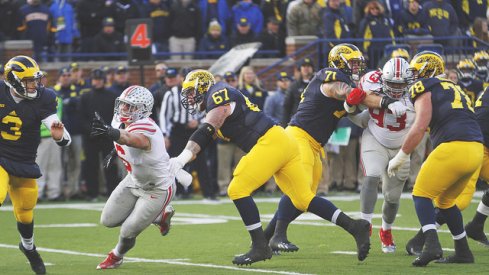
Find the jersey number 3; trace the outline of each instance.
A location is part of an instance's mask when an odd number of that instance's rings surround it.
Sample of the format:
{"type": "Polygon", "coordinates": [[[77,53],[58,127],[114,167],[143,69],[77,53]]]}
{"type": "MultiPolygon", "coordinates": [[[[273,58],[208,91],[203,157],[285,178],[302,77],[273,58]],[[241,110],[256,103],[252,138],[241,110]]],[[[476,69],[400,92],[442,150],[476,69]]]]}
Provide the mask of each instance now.
{"type": "Polygon", "coordinates": [[[1,131],[0,130],[0,134],[3,139],[8,140],[15,141],[21,138],[21,134],[22,120],[18,117],[15,111],[13,111],[1,119],[1,123],[6,125],[6,127],[1,127],[5,129],[1,131]]]}

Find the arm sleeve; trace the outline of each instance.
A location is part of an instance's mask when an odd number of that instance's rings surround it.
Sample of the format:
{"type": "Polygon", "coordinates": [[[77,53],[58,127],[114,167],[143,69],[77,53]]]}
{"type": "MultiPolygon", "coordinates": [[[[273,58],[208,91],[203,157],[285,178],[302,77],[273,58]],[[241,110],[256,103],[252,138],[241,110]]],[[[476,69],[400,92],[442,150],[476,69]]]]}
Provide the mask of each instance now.
{"type": "MultiPolygon", "coordinates": [[[[58,114],[53,114],[49,116],[42,120],[42,122],[45,126],[46,128],[50,130],[51,129],[51,125],[56,121],[61,121],[57,115],[58,114]]],[[[66,139],[67,143],[65,146],[68,146],[71,142],[71,137],[69,133],[66,128],[64,128],[63,137],[61,141],[66,139]]],[[[58,141],[54,140],[57,142],[60,142],[58,141]]]]}

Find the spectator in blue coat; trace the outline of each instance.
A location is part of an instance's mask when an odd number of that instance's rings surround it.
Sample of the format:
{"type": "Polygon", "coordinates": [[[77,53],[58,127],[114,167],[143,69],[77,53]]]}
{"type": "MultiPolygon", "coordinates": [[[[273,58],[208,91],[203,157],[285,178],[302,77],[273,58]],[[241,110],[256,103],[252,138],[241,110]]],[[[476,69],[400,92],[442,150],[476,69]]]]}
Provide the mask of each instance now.
{"type": "Polygon", "coordinates": [[[401,14],[400,20],[396,21],[398,22],[397,29],[398,33],[405,35],[427,35],[431,33],[428,26],[426,23],[426,19],[421,11],[421,7],[418,0],[409,0],[407,9],[403,10],[401,14]]]}
{"type": "Polygon", "coordinates": [[[169,52],[169,38],[171,34],[170,23],[171,25],[170,0],[149,0],[149,2],[143,6],[144,16],[152,19],[153,23],[153,35],[152,39],[157,52],[169,52]]]}
{"type": "Polygon", "coordinates": [[[264,112],[273,119],[276,123],[280,123],[284,121],[283,116],[284,110],[283,106],[285,98],[285,94],[289,87],[292,79],[286,71],[283,71],[277,74],[277,80],[276,84],[278,89],[271,95],[266,98],[264,108],[264,112]]]}
{"type": "MultiPolygon", "coordinates": [[[[229,50],[229,45],[228,41],[224,35],[222,35],[222,30],[221,26],[217,20],[215,20],[210,22],[209,26],[208,31],[201,40],[199,44],[198,51],[204,52],[207,51],[217,52],[218,51],[223,52],[229,50]]],[[[218,59],[219,55],[209,54],[211,55],[201,54],[198,56],[203,59],[208,58],[218,59]]]]}
{"type": "MultiPolygon", "coordinates": [[[[50,7],[50,9],[53,19],[56,23],[56,30],[55,41],[58,54],[68,54],[72,53],[73,49],[73,44],[74,40],[80,38],[80,34],[77,27],[74,10],[72,6],[69,1],[63,0],[54,0],[50,7]]],[[[63,56],[59,59],[62,61],[67,61],[71,60],[71,56],[63,56]]]]}
{"type": "Polygon", "coordinates": [[[242,0],[232,7],[232,12],[234,24],[232,25],[236,26],[240,22],[241,18],[246,18],[250,24],[252,30],[254,34],[260,34],[264,27],[264,21],[263,14],[258,5],[254,4],[251,0],[242,0]]]}
{"type": "Polygon", "coordinates": [[[230,42],[231,47],[233,47],[237,45],[247,43],[253,42],[257,41],[255,33],[251,30],[251,26],[247,19],[248,18],[243,17],[243,19],[242,17],[237,25],[237,31],[231,35],[230,42]]]}
{"type": "MultiPolygon", "coordinates": [[[[431,0],[433,1],[426,2],[423,6],[423,17],[426,18],[428,24],[431,30],[431,34],[436,38],[439,37],[443,37],[457,35],[458,31],[458,18],[456,12],[451,4],[444,0],[431,0]]],[[[441,44],[445,46],[449,45],[453,45],[457,41],[449,41],[442,39],[436,39],[435,42],[441,44]]]]}
{"type": "Polygon", "coordinates": [[[231,10],[226,0],[211,0],[213,1],[205,0],[199,0],[199,4],[198,6],[201,13],[202,27],[202,32],[203,34],[207,32],[206,28],[213,20],[217,20],[221,27],[221,33],[225,36],[231,32],[228,32],[232,17],[231,10]]]}

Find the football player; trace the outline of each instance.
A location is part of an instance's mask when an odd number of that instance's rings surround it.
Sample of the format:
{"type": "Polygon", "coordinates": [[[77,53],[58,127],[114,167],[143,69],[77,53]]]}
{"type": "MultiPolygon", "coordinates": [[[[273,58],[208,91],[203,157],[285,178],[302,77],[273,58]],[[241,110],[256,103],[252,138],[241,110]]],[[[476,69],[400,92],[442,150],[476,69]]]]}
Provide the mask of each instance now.
{"type": "Polygon", "coordinates": [[[457,83],[470,98],[473,106],[478,96],[484,89],[483,85],[483,81],[480,80],[475,77],[476,67],[471,60],[467,59],[463,60],[460,60],[456,67],[458,75],[458,81],[457,83]]]}
{"type": "MultiPolygon", "coordinates": [[[[205,70],[195,70],[188,74],[183,84],[182,97],[182,104],[191,113],[206,111],[206,123],[201,124],[190,138],[186,147],[178,157],[171,159],[172,170],[180,169],[206,147],[216,134],[222,139],[236,143],[241,149],[247,153],[239,162],[233,174],[233,178],[228,188],[228,195],[235,205],[252,239],[252,245],[251,250],[244,254],[235,257],[233,263],[237,265],[245,265],[272,258],[272,252],[262,229],[259,213],[251,194],[266,182],[272,175],[283,192],[289,196],[293,206],[301,212],[308,211],[339,225],[351,234],[356,240],[359,260],[363,261],[367,256],[370,246],[368,234],[368,222],[352,219],[337,208],[328,200],[315,196],[311,189],[311,174],[307,174],[303,167],[299,147],[293,137],[260,110],[246,97],[238,90],[222,82],[216,83],[212,74],[205,70]]],[[[341,113],[342,102],[333,107],[341,113]]],[[[329,76],[334,79],[335,74],[329,76]]]]}
{"type": "Polygon", "coordinates": [[[410,55],[408,51],[406,49],[402,48],[399,48],[395,50],[391,53],[391,58],[394,58],[399,57],[405,59],[408,63],[410,60],[410,55]]]}
{"type": "Polygon", "coordinates": [[[111,139],[114,143],[115,148],[128,173],[111,194],[104,207],[101,217],[101,223],[107,227],[121,226],[118,243],[103,262],[98,265],[96,269],[111,269],[119,267],[122,263],[124,255],[135,245],[136,237],[146,228],[153,223],[159,224],[161,235],[165,235],[169,232],[171,219],[175,212],[170,203],[174,196],[176,189],[174,177],[176,173],[181,173],[188,179],[181,183],[187,186],[191,183],[191,176],[182,169],[176,170],[174,174],[168,172],[169,156],[165,148],[164,138],[160,129],[153,120],[149,118],[154,102],[152,93],[147,89],[141,86],[129,86],[116,100],[114,110],[114,117],[110,126],[105,123],[96,112],[92,125],[90,137],[102,137],[111,139]]]}
{"type": "MultiPolygon", "coordinates": [[[[300,157],[308,179],[305,183],[310,183],[308,187],[312,193],[316,193],[322,171],[321,157],[324,156],[323,147],[328,141],[331,135],[336,128],[339,121],[346,113],[345,108],[352,112],[360,102],[371,107],[390,109],[399,116],[405,113],[406,107],[395,99],[386,96],[380,97],[373,94],[367,96],[363,90],[355,87],[354,81],[358,80],[363,71],[364,65],[364,57],[357,47],[351,44],[339,44],[332,48],[329,54],[329,68],[325,68],[317,72],[302,94],[298,109],[285,131],[293,136],[299,145],[300,157]]],[[[303,212],[292,203],[286,193],[281,199],[278,209],[266,229],[266,235],[270,240],[270,245],[273,250],[286,252],[297,251],[299,247],[288,241],[286,233],[288,225],[303,212]]]]}
{"type": "Polygon", "coordinates": [[[404,138],[415,119],[414,107],[410,101],[407,93],[409,85],[414,79],[409,64],[405,59],[397,57],[388,60],[381,71],[373,71],[364,75],[359,84],[362,89],[372,91],[379,95],[385,94],[390,97],[397,100],[406,106],[407,113],[398,117],[389,110],[378,108],[370,108],[357,115],[349,117],[353,122],[365,129],[362,135],[361,157],[365,175],[360,194],[361,200],[361,218],[366,220],[371,224],[378,192],[378,184],[382,179],[382,190],[384,197],[382,212],[382,226],[379,233],[381,242],[381,248],[384,253],[393,253],[396,249],[391,230],[398,211],[401,193],[410,171],[410,160],[406,161],[400,169],[399,173],[392,177],[387,176],[387,170],[388,161],[394,157],[399,150],[404,138]]]}
{"type": "Polygon", "coordinates": [[[425,266],[430,262],[441,258],[443,253],[437,234],[436,220],[434,202],[445,219],[455,243],[455,257],[448,257],[441,261],[446,263],[457,262],[457,258],[463,258],[465,263],[473,262],[473,257],[468,245],[461,214],[456,204],[456,200],[470,181],[478,176],[483,158],[483,138],[472,107],[470,99],[457,85],[450,81],[439,77],[444,75],[445,67],[443,58],[435,52],[426,51],[416,54],[410,64],[416,75],[419,79],[411,87],[409,92],[415,107],[416,118],[403,143],[401,149],[389,163],[388,172],[390,176],[398,173],[403,164],[409,160],[409,156],[422,138],[427,128],[430,127],[430,135],[434,148],[421,168],[412,193],[417,215],[421,225],[425,241],[421,254],[413,262],[413,266],[425,266]],[[470,154],[471,158],[450,157],[470,154]]]}
{"type": "Polygon", "coordinates": [[[482,50],[482,51],[477,52],[474,54],[473,61],[475,63],[476,67],[476,76],[477,78],[485,83],[489,82],[489,55],[486,51],[482,50]]]}
{"type": "Polygon", "coordinates": [[[36,274],[45,274],[46,270],[42,259],[36,249],[33,233],[34,224],[33,219],[33,210],[37,204],[38,188],[36,181],[41,175],[40,168],[35,162],[38,147],[40,143],[40,127],[42,122],[50,131],[53,139],[60,146],[66,146],[70,144],[71,139],[57,115],[56,106],[57,102],[55,92],[41,85],[42,72],[35,60],[27,56],[15,56],[7,62],[4,69],[5,80],[0,82],[0,142],[0,205],[3,204],[8,192],[12,202],[18,230],[21,236],[19,248],[25,255],[29,261],[32,269],[36,274]]]}

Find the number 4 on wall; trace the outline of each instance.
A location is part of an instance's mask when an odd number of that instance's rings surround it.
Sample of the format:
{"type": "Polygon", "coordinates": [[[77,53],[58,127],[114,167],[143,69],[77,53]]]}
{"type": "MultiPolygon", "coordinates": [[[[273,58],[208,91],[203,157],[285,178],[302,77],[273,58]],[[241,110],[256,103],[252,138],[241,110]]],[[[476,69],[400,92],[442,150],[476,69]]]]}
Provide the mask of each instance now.
{"type": "Polygon", "coordinates": [[[131,47],[148,48],[151,44],[151,42],[148,36],[148,31],[147,24],[138,24],[135,29],[131,37],[130,41],[131,47]]]}

